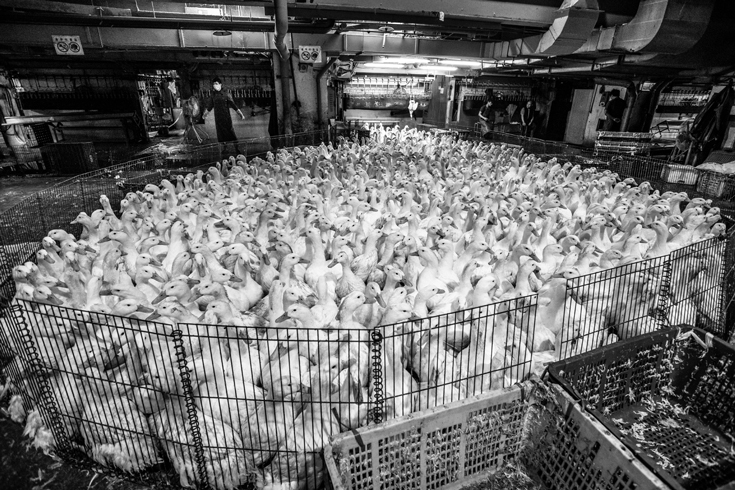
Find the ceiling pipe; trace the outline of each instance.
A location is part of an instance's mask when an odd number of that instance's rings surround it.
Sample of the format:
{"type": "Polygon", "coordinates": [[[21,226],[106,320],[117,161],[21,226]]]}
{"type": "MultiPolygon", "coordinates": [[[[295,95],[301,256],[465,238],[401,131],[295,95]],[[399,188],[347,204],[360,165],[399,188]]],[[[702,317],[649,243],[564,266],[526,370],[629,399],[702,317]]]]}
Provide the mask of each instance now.
{"type": "Polygon", "coordinates": [[[288,30],[288,17],[287,0],[274,0],[275,12],[275,36],[274,45],[279,55],[280,73],[280,78],[282,105],[282,116],[285,135],[292,135],[291,104],[289,78],[292,74],[289,53],[285,40],[288,30]]]}
{"type": "Polygon", "coordinates": [[[323,105],[321,90],[321,84],[323,77],[327,74],[329,70],[335,63],[340,57],[331,57],[325,65],[321,68],[317,74],[316,80],[317,100],[317,112],[318,124],[319,128],[322,128],[324,122],[322,116],[323,112],[322,103],[323,105]]]}
{"type": "Polygon", "coordinates": [[[285,42],[285,38],[288,32],[289,23],[288,18],[287,0],[274,0],[275,8],[275,46],[282,60],[283,59],[289,59],[289,52],[285,42]]]}
{"type": "MultiPolygon", "coordinates": [[[[105,27],[159,29],[188,29],[207,30],[226,29],[232,32],[272,32],[276,26],[274,22],[266,21],[246,21],[192,18],[182,14],[178,16],[169,13],[165,17],[148,15],[145,11],[139,11],[133,16],[94,16],[75,14],[60,14],[45,12],[30,12],[25,13],[0,10],[0,21],[5,24],[45,25],[105,27]]],[[[321,20],[317,21],[296,22],[291,25],[291,31],[295,33],[306,33],[325,34],[332,30],[335,24],[335,20],[321,20]]]]}

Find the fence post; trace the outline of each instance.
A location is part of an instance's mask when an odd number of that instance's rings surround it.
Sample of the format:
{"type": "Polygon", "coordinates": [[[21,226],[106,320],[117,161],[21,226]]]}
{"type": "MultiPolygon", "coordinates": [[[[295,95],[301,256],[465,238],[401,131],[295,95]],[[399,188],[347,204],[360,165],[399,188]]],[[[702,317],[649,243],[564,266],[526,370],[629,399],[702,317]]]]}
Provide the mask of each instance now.
{"type": "Polygon", "coordinates": [[[735,330],[735,326],[727,323],[728,315],[730,292],[728,281],[733,265],[732,261],[730,260],[732,255],[731,250],[733,235],[729,233],[725,233],[719,237],[722,248],[721,261],[722,265],[720,271],[719,284],[721,288],[719,302],[719,316],[718,320],[722,330],[722,338],[726,341],[732,341],[731,337],[735,330]]]}
{"type": "MultiPolygon", "coordinates": [[[[40,413],[47,427],[51,428],[55,441],[55,449],[60,453],[68,453],[71,449],[69,438],[61,421],[57,402],[48,380],[46,370],[41,360],[34,340],[26,323],[21,307],[13,304],[12,309],[18,337],[22,344],[18,347],[25,352],[15,355],[27,362],[30,374],[27,379],[36,388],[41,408],[40,413]]],[[[29,399],[25,402],[30,405],[29,399]]],[[[28,307],[28,303],[22,302],[28,307]]]]}
{"type": "Polygon", "coordinates": [[[94,210],[88,209],[88,207],[87,198],[85,190],[84,181],[86,179],[79,179],[80,192],[82,201],[82,210],[90,214],[94,210]]]}
{"type": "Polygon", "coordinates": [[[674,259],[671,258],[671,254],[668,254],[663,262],[662,271],[662,282],[659,290],[658,307],[656,313],[656,317],[659,328],[666,328],[669,320],[669,298],[673,265],[672,263],[674,259]]]}
{"type": "Polygon", "coordinates": [[[42,203],[41,194],[40,192],[36,194],[36,199],[38,207],[40,221],[43,232],[44,236],[48,230],[47,223],[46,225],[45,215],[42,203]]]}
{"type": "Polygon", "coordinates": [[[371,333],[372,343],[372,359],[373,381],[373,390],[375,405],[373,413],[373,420],[375,424],[381,424],[383,416],[383,405],[384,401],[383,392],[382,352],[382,346],[383,336],[380,330],[381,326],[376,326],[371,333]]]}
{"type": "Polygon", "coordinates": [[[187,364],[182,331],[177,329],[170,334],[173,341],[182,385],[191,433],[191,439],[194,446],[194,452],[200,484],[198,488],[207,490],[211,488],[209,484],[204,455],[203,445],[197,412],[194,402],[193,392],[191,384],[190,371],[187,364]]]}

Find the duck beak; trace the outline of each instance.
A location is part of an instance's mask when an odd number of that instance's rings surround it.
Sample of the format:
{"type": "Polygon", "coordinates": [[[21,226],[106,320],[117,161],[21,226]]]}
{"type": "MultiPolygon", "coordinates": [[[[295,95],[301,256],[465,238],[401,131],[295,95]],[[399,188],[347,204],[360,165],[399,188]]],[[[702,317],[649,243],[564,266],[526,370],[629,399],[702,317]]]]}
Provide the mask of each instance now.
{"type": "Polygon", "coordinates": [[[280,323],[289,320],[288,314],[284,313],[275,320],[275,323],[280,323]]]}
{"type": "Polygon", "coordinates": [[[110,240],[112,239],[108,236],[106,236],[98,240],[98,243],[104,243],[112,241],[110,240]]]}
{"type": "Polygon", "coordinates": [[[162,283],[166,281],[157,273],[153,273],[151,277],[151,279],[162,283]]]}
{"type": "Polygon", "coordinates": [[[155,312],[146,317],[146,320],[154,320],[160,318],[161,316],[159,313],[155,312]]]}
{"type": "Polygon", "coordinates": [[[306,264],[310,263],[309,261],[303,258],[301,258],[298,263],[301,264],[306,264]]]}
{"type": "Polygon", "coordinates": [[[189,278],[187,278],[186,281],[187,285],[191,286],[195,285],[200,284],[200,280],[189,278]]]}
{"type": "Polygon", "coordinates": [[[442,289],[438,289],[437,292],[437,294],[445,294],[446,292],[446,291],[442,289]]]}
{"type": "Polygon", "coordinates": [[[267,252],[272,252],[276,250],[276,249],[275,245],[271,245],[265,248],[267,252]]]}
{"type": "Polygon", "coordinates": [[[69,288],[67,284],[64,281],[58,280],[56,286],[56,287],[65,288],[69,288]]]}
{"type": "Polygon", "coordinates": [[[54,296],[49,296],[47,299],[48,303],[52,304],[53,305],[60,306],[63,304],[59,299],[54,296]]]}
{"type": "Polygon", "coordinates": [[[216,228],[220,228],[222,229],[226,227],[222,221],[218,221],[213,223],[216,228]]]}
{"type": "Polygon", "coordinates": [[[161,267],[162,265],[162,264],[159,260],[154,257],[151,257],[150,262],[150,264],[156,266],[161,267]]]}
{"type": "Polygon", "coordinates": [[[97,251],[93,248],[88,245],[84,245],[83,250],[86,252],[93,253],[97,253],[97,251]]]}
{"type": "Polygon", "coordinates": [[[233,282],[237,282],[239,283],[244,281],[239,277],[234,275],[233,275],[232,275],[230,279],[233,282]]]}
{"type": "Polygon", "coordinates": [[[338,263],[338,261],[336,260],[334,260],[328,264],[328,268],[331,268],[337,265],[338,263]]]}
{"type": "Polygon", "coordinates": [[[529,256],[535,261],[538,262],[542,262],[536,254],[532,252],[529,256]]]}
{"type": "Polygon", "coordinates": [[[44,258],[45,261],[51,264],[57,263],[55,262],[57,261],[50,256],[50,255],[46,255],[44,258]]]}
{"type": "Polygon", "coordinates": [[[151,303],[153,304],[157,304],[167,297],[167,296],[165,292],[161,292],[151,303]]]}
{"type": "Polygon", "coordinates": [[[112,295],[112,293],[110,289],[101,289],[98,294],[101,296],[108,296],[112,295]]]}
{"type": "Polygon", "coordinates": [[[386,308],[386,304],[382,297],[379,295],[375,298],[380,307],[385,308],[386,308]]]}
{"type": "Polygon", "coordinates": [[[137,311],[144,313],[151,313],[155,311],[151,308],[142,305],[138,305],[136,312],[137,311]]]}
{"type": "Polygon", "coordinates": [[[419,254],[418,251],[415,251],[408,254],[410,256],[417,256],[418,258],[419,254]]]}

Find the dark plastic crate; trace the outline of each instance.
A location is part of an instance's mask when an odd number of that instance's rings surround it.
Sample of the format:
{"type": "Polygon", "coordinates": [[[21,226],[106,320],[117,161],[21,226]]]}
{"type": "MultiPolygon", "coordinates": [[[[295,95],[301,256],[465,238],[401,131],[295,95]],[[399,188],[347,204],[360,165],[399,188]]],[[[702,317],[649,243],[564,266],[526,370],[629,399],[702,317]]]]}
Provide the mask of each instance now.
{"type": "Polygon", "coordinates": [[[92,142],[59,142],[43,146],[41,150],[46,165],[50,170],[62,173],[74,174],[83,173],[98,169],[97,156],[92,142]]]}
{"type": "Polygon", "coordinates": [[[698,329],[688,327],[666,329],[618,343],[549,365],[550,378],[564,387],[568,393],[587,404],[587,409],[631,450],[645,464],[672,488],[678,490],[718,490],[735,487],[735,365],[735,347],[698,329]]]}

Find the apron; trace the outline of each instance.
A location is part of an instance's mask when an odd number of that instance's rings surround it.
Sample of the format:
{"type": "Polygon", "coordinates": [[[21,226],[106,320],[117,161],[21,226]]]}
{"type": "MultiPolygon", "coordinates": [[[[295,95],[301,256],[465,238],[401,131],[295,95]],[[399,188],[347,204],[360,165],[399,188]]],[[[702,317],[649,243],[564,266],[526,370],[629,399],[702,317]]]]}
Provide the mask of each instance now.
{"type": "Polygon", "coordinates": [[[234,141],[238,139],[234,131],[233,124],[230,113],[230,109],[236,110],[238,109],[233,100],[229,95],[221,91],[213,93],[210,99],[208,110],[213,111],[215,118],[215,124],[217,135],[218,142],[234,141]]]}

